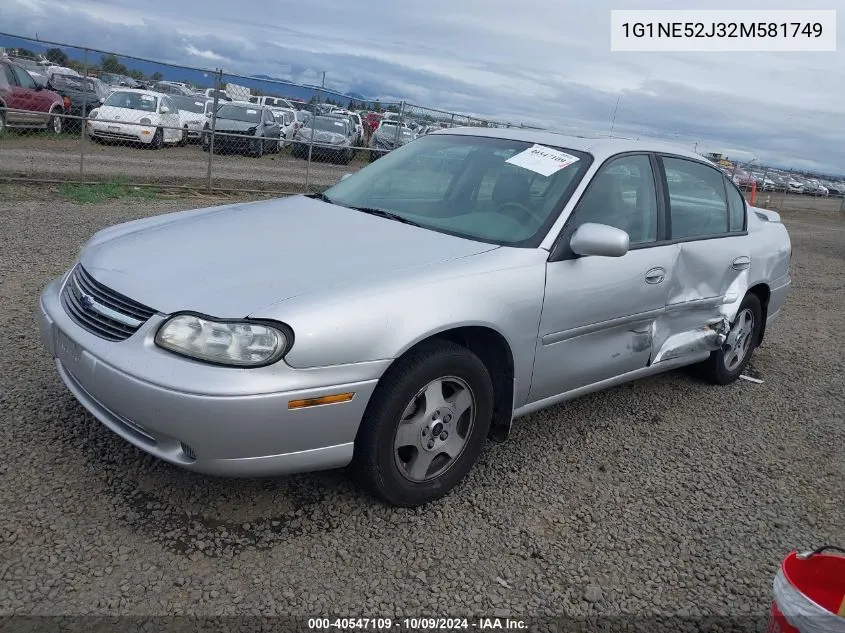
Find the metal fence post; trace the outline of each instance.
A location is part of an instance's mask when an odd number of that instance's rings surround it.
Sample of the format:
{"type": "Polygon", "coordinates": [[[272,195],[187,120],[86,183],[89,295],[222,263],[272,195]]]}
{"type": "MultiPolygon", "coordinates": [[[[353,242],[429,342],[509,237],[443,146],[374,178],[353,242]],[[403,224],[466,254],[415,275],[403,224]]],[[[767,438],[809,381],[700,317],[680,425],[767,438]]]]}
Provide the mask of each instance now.
{"type": "Polygon", "coordinates": [[[212,106],[211,127],[211,131],[208,149],[209,156],[208,157],[206,183],[206,192],[211,193],[212,173],[212,169],[217,112],[220,88],[222,81],[222,69],[219,68],[215,70],[214,79],[214,93],[212,106]]]}
{"type": "Polygon", "coordinates": [[[451,115],[450,126],[450,128],[453,128],[454,126],[455,115],[453,112],[451,115]]]}
{"type": "Polygon", "coordinates": [[[88,117],[87,100],[88,57],[88,48],[84,49],[83,72],[83,108],[82,113],[83,117],[80,123],[80,180],[84,180],[84,162],[85,154],[86,134],[88,117]]]}
{"type": "Polygon", "coordinates": [[[305,186],[305,192],[308,193],[309,189],[310,169],[312,158],[314,141],[316,134],[316,120],[319,105],[325,80],[325,71],[322,76],[322,81],[320,89],[318,89],[311,120],[311,132],[309,146],[308,157],[306,165],[305,186]]]}
{"type": "Polygon", "coordinates": [[[394,141],[395,144],[399,144],[398,143],[400,133],[400,129],[402,125],[403,121],[405,105],[404,101],[400,102],[400,107],[398,120],[398,124],[396,127],[396,131],[394,141]]]}

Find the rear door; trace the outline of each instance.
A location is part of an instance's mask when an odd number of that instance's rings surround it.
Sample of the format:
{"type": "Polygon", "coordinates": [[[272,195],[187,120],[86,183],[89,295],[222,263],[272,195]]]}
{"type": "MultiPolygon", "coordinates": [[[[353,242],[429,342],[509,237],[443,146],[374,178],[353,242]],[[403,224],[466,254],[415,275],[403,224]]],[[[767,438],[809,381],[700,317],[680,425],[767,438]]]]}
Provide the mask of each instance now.
{"type": "Polygon", "coordinates": [[[21,88],[20,83],[12,65],[3,62],[0,66],[3,72],[5,81],[8,85],[8,89],[6,93],[6,105],[8,110],[6,114],[7,122],[11,124],[29,124],[33,122],[34,116],[31,111],[32,107],[27,91],[21,88]]]}
{"type": "Polygon", "coordinates": [[[718,321],[724,313],[731,312],[726,306],[741,302],[747,289],[751,255],[746,229],[746,205],[738,188],[717,169],[697,160],[677,156],[663,155],[658,158],[668,211],[667,218],[669,239],[680,249],[669,285],[664,326],[655,341],[655,362],[683,355],[688,346],[684,343],[692,333],[718,321]]]}

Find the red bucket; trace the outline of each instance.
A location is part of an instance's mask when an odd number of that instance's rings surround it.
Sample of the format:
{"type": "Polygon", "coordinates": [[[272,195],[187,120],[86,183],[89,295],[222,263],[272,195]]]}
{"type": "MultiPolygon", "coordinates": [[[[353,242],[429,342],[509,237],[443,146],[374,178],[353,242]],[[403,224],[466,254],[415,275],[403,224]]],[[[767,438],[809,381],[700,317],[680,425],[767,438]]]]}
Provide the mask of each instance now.
{"type": "Polygon", "coordinates": [[[784,560],[773,584],[773,598],[768,633],[845,633],[845,556],[838,554],[824,554],[831,549],[845,554],[845,549],[832,546],[825,546],[814,551],[803,553],[791,552],[784,560]]]}

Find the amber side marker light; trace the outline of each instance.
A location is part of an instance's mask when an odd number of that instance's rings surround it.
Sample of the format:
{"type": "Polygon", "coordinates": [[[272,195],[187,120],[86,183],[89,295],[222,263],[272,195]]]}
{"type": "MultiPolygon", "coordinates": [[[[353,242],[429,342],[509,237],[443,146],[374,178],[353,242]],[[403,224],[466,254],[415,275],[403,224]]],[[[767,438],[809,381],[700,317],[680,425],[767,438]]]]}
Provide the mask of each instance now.
{"type": "Polygon", "coordinates": [[[298,409],[322,405],[341,403],[350,401],[354,397],[354,392],[336,394],[314,398],[294,400],[289,401],[288,406],[289,409],[298,409]]]}

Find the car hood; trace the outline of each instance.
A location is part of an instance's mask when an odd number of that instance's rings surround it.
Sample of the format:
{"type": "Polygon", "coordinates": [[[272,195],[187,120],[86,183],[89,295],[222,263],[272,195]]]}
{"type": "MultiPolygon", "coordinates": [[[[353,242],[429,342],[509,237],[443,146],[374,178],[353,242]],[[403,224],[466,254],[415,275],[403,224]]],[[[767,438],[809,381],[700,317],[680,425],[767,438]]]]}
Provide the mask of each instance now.
{"type": "MultiPolygon", "coordinates": [[[[345,141],[347,137],[343,134],[318,130],[314,137],[314,143],[331,143],[335,144],[345,141]]],[[[301,136],[309,140],[311,137],[311,128],[304,128],[301,132],[301,136]]]]}
{"type": "Polygon", "coordinates": [[[97,280],[120,293],[164,313],[190,310],[221,318],[241,318],[271,304],[312,292],[375,282],[388,271],[423,267],[499,248],[494,245],[456,237],[386,219],[301,196],[214,208],[197,212],[159,216],[131,223],[123,230],[119,224],[93,237],[80,256],[81,264],[97,280]]]}
{"type": "Polygon", "coordinates": [[[256,129],[259,124],[254,122],[247,122],[220,118],[218,117],[215,124],[215,128],[217,131],[224,130],[230,131],[245,132],[251,129],[256,129]]]}
{"type": "Polygon", "coordinates": [[[158,120],[159,116],[156,112],[151,112],[111,106],[101,106],[98,110],[98,114],[97,118],[108,121],[118,121],[122,123],[137,123],[143,118],[147,118],[153,121],[158,120]]]}

